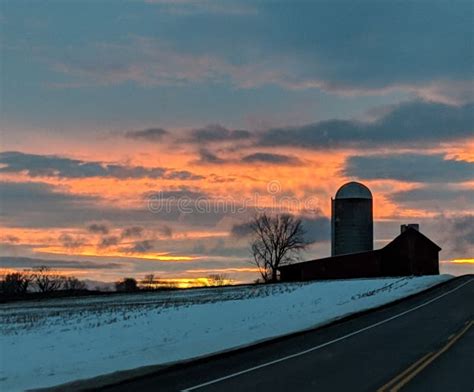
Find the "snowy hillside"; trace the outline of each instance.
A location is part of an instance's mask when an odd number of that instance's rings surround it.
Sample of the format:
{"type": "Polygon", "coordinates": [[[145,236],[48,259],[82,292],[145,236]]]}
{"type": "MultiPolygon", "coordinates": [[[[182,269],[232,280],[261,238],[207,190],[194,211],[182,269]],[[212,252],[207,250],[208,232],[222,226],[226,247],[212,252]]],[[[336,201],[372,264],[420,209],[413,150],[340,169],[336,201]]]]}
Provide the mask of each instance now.
{"type": "Polygon", "coordinates": [[[323,324],[354,312],[375,307],[419,291],[451,278],[450,276],[432,276],[428,277],[389,279],[370,279],[284,284],[264,286],[206,289],[170,292],[24,302],[1,305],[0,368],[0,391],[10,391],[51,386],[75,380],[148,365],[165,363],[199,356],[239,346],[323,324]]]}

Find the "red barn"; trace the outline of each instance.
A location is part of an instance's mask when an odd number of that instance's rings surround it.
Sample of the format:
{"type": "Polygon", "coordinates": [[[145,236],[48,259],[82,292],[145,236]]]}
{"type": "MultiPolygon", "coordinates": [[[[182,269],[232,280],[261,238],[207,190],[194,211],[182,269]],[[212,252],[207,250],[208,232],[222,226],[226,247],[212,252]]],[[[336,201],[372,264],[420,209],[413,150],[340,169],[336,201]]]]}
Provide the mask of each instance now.
{"type": "Polygon", "coordinates": [[[441,248],[417,230],[417,226],[403,225],[401,234],[383,248],[376,250],[342,255],[319,259],[279,267],[281,281],[298,281],[328,279],[343,279],[373,277],[385,277],[419,275],[434,275],[439,274],[439,252],[441,248]]]}

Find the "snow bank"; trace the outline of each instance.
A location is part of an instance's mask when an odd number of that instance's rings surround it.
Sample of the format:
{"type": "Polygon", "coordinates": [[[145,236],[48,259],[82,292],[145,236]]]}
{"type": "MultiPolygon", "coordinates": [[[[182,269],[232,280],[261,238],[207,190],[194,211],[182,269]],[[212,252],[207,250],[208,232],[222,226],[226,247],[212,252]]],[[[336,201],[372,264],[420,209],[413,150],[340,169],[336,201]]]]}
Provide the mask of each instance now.
{"type": "Polygon", "coordinates": [[[2,305],[0,324],[0,391],[12,391],[51,386],[71,381],[147,365],[160,364],[195,357],[239,346],[323,324],[352,313],[378,306],[414,293],[451,278],[445,275],[411,278],[346,280],[218,289],[208,289],[187,291],[44,301],[25,302],[2,305]]]}

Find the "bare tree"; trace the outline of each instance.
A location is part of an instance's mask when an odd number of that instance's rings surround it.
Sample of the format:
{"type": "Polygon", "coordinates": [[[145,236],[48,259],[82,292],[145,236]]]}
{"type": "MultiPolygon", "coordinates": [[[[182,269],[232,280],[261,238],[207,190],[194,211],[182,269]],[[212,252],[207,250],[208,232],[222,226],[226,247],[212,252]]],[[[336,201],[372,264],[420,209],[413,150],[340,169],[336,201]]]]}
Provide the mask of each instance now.
{"type": "Polygon", "coordinates": [[[156,283],[154,274],[148,274],[144,276],[144,278],[140,281],[141,285],[145,287],[147,289],[153,289],[156,283]]]}
{"type": "Polygon", "coordinates": [[[63,282],[63,290],[74,291],[82,290],[86,290],[86,285],[84,282],[73,276],[72,276],[65,278],[63,282]]]}
{"type": "Polygon", "coordinates": [[[223,286],[228,285],[232,283],[232,281],[227,275],[223,274],[219,274],[215,273],[217,274],[211,274],[206,277],[208,282],[209,287],[210,286],[223,286]]]}
{"type": "Polygon", "coordinates": [[[251,250],[253,257],[253,261],[258,268],[264,282],[275,282],[277,279],[277,271],[280,266],[296,261],[298,259],[300,251],[306,247],[307,243],[304,239],[305,232],[302,224],[302,220],[287,214],[279,214],[271,216],[264,213],[257,216],[250,222],[250,226],[253,236],[251,244],[251,250]]]}
{"type": "Polygon", "coordinates": [[[49,267],[45,266],[40,266],[33,269],[32,277],[35,285],[41,293],[45,293],[59,290],[62,288],[64,281],[64,277],[53,272],[49,267]]]}

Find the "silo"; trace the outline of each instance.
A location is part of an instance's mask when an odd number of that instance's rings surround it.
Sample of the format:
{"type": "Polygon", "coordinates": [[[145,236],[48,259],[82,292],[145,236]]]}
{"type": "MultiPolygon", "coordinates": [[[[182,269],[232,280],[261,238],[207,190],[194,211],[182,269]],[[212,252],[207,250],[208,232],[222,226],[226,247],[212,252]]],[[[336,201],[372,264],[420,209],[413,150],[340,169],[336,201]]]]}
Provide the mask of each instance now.
{"type": "Polygon", "coordinates": [[[336,194],[334,199],[331,199],[332,205],[332,219],[331,223],[332,231],[332,249],[331,253],[333,256],[337,255],[353,253],[373,250],[373,204],[372,195],[369,189],[363,184],[356,182],[349,182],[340,187],[336,194]]]}

